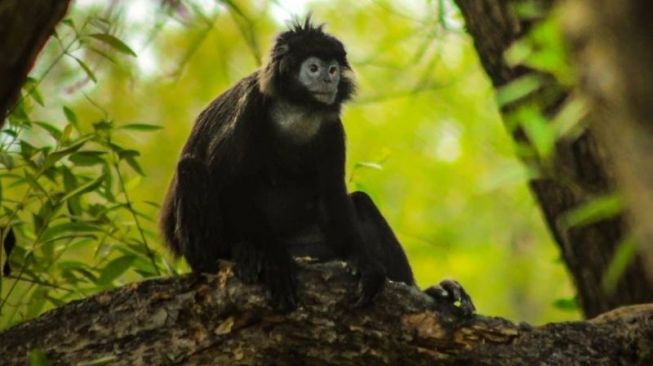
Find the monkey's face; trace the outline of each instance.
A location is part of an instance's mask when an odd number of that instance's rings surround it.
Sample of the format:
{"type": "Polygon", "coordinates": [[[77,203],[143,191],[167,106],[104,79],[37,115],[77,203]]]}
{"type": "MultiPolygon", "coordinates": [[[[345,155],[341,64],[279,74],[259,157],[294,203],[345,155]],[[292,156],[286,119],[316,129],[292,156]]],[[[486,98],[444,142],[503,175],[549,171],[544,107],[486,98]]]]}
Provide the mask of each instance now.
{"type": "Polygon", "coordinates": [[[341,76],[341,66],[335,59],[331,60],[324,60],[318,57],[312,56],[307,58],[301,63],[297,77],[298,81],[302,84],[315,100],[328,105],[333,104],[336,99],[341,76]]]}

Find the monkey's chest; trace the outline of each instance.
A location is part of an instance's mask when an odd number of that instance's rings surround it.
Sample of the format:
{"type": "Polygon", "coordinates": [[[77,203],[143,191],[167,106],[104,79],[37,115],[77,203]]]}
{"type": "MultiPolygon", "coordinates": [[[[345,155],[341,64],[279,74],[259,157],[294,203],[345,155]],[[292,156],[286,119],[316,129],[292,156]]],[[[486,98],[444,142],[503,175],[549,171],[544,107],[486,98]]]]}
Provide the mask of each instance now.
{"type": "Polygon", "coordinates": [[[310,179],[291,179],[284,177],[274,176],[270,176],[265,185],[259,193],[261,200],[263,210],[270,224],[275,232],[281,236],[293,235],[296,231],[301,231],[304,227],[309,226],[317,221],[319,201],[318,193],[315,185],[310,179]]]}
{"type": "Polygon", "coordinates": [[[301,145],[306,144],[312,141],[317,137],[322,126],[325,120],[325,116],[321,113],[306,111],[305,109],[283,103],[276,103],[271,110],[270,116],[277,134],[280,139],[284,142],[296,145],[301,145]]]}

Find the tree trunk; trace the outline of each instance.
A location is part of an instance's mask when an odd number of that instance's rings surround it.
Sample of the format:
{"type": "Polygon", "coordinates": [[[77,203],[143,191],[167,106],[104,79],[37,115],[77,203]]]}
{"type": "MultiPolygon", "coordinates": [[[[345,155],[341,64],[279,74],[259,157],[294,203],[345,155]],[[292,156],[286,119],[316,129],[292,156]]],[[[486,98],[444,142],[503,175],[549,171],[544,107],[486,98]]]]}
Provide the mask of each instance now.
{"type": "MultiPolygon", "coordinates": [[[[589,225],[566,227],[561,219],[565,213],[599,197],[613,192],[615,188],[613,174],[605,158],[605,154],[596,142],[594,129],[586,129],[580,136],[557,141],[554,153],[553,164],[544,166],[539,161],[528,161],[539,166],[542,175],[530,182],[530,187],[540,206],[547,224],[561,250],[562,255],[575,283],[581,308],[588,318],[619,306],[653,301],[653,281],[647,280],[641,257],[637,256],[626,269],[612,292],[601,286],[604,274],[628,228],[623,217],[607,219],[589,225]]],[[[456,0],[466,22],[467,29],[473,40],[483,66],[494,86],[498,89],[525,75],[536,74],[544,81],[537,93],[537,103],[549,114],[555,113],[570,93],[550,75],[523,67],[512,67],[504,60],[504,52],[533,25],[532,21],[519,20],[513,8],[515,1],[503,0],[456,0]]],[[[533,98],[503,106],[501,111],[505,120],[522,103],[533,103],[533,98]]],[[[530,144],[523,130],[516,128],[512,130],[514,139],[519,143],[530,144]]],[[[552,0],[541,0],[537,2],[546,9],[552,6],[552,0]]],[[[591,125],[596,116],[592,113],[589,117],[591,125]]]]}
{"type": "Polygon", "coordinates": [[[226,267],[216,276],[198,278],[190,276],[147,281],[130,285],[63,306],[27,323],[15,327],[0,334],[0,357],[5,365],[25,365],[28,352],[35,349],[42,351],[54,365],[64,365],[100,361],[116,365],[187,365],[204,364],[227,365],[295,365],[299,364],[322,365],[533,365],[650,365],[653,361],[653,304],[623,309],[591,321],[556,324],[534,327],[497,318],[480,316],[463,317],[458,308],[445,302],[437,302],[421,292],[402,284],[390,283],[374,305],[365,309],[352,309],[350,302],[356,283],[340,261],[322,264],[302,264],[299,273],[301,307],[290,314],[280,314],[270,309],[259,286],[244,286],[234,276],[230,267],[226,267]]]}
{"type": "Polygon", "coordinates": [[[3,125],[5,117],[10,111],[20,94],[20,90],[39,52],[54,31],[55,25],[64,17],[70,0],[3,0],[0,6],[0,56],[0,129],[3,125]]]}
{"type": "MultiPolygon", "coordinates": [[[[581,70],[581,89],[592,102],[592,109],[596,111],[595,127],[599,138],[610,154],[616,174],[617,181],[627,201],[635,232],[641,252],[646,260],[646,268],[649,280],[653,282],[653,72],[653,27],[651,23],[653,11],[649,1],[635,0],[603,0],[597,1],[577,0],[566,2],[565,27],[571,40],[572,49],[581,70]]],[[[649,293],[653,292],[653,288],[649,288],[649,293]]]]}

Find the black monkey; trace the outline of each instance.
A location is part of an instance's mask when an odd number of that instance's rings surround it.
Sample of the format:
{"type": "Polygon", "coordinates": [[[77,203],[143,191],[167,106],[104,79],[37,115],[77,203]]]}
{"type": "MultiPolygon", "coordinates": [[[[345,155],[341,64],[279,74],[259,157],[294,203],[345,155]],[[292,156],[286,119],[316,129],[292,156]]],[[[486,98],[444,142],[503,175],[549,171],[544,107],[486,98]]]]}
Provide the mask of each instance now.
{"type": "MultiPolygon", "coordinates": [[[[293,257],[308,256],[322,260],[345,259],[360,273],[361,293],[356,304],[367,305],[383,287],[385,278],[415,286],[412,272],[403,249],[378,209],[367,195],[361,192],[347,193],[345,181],[345,136],[340,117],[341,105],[352,97],[354,84],[343,44],[307,19],[303,25],[298,23],[279,35],[272,50],[269,63],[262,69],[244,78],[217,98],[200,114],[182,151],[179,163],[162,208],[161,229],[168,247],[176,256],[183,255],[194,272],[217,272],[219,259],[233,259],[237,276],[247,283],[263,281],[275,305],[290,310],[296,306],[293,257]]],[[[442,295],[465,301],[463,288],[443,286],[442,295]]]]}

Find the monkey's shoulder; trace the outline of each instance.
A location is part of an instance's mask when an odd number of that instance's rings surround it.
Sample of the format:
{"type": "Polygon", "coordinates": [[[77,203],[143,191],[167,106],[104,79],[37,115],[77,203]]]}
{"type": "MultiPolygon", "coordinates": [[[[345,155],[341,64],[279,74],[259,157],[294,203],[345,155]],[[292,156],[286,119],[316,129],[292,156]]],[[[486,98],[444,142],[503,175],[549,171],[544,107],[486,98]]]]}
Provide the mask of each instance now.
{"type": "Polygon", "coordinates": [[[208,119],[212,121],[221,122],[226,118],[232,118],[247,111],[248,112],[252,110],[256,111],[260,109],[264,103],[264,99],[259,89],[256,73],[252,73],[239,81],[214,99],[198,116],[198,123],[208,119]]]}

